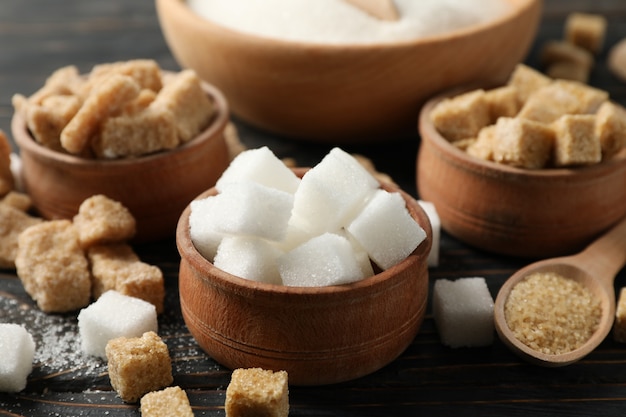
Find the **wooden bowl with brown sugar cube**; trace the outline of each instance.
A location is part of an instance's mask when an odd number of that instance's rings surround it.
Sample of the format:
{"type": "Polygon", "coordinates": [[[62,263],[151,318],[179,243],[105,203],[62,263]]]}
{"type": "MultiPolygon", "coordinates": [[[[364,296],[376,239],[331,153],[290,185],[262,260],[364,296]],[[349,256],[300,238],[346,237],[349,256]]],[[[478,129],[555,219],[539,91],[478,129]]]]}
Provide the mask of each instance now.
{"type": "Polygon", "coordinates": [[[12,121],[12,133],[21,155],[23,184],[39,214],[47,219],[72,218],[84,200],[96,194],[102,194],[125,205],[137,220],[136,241],[151,241],[173,236],[179,216],[187,204],[202,191],[213,185],[230,162],[224,134],[229,118],[227,101],[218,89],[200,80],[191,72],[172,73],[161,71],[154,62],[146,60],[124,62],[98,65],[87,75],[79,74],[74,67],[61,68],[48,78],[44,86],[30,97],[15,96],[13,102],[16,108],[12,121]],[[196,108],[201,101],[206,111],[201,116],[174,105],[181,102],[192,103],[196,108]],[[62,125],[55,125],[62,118],[66,119],[62,125]],[[54,113],[55,108],[69,113],[54,113]]]}
{"type": "Polygon", "coordinates": [[[522,257],[539,258],[576,253],[626,215],[626,153],[623,148],[626,137],[621,129],[612,130],[611,126],[626,125],[626,112],[618,105],[609,101],[606,93],[579,83],[555,81],[521,65],[511,76],[507,85],[495,88],[484,88],[485,94],[475,93],[479,89],[459,90],[434,98],[423,107],[419,121],[421,140],[417,162],[417,186],[421,198],[434,204],[440,217],[442,228],[455,237],[475,247],[495,253],[522,257]],[[524,103],[518,107],[505,105],[506,88],[514,85],[519,93],[510,95],[524,103]],[[571,98],[562,101],[564,109],[550,102],[550,97],[567,97],[571,98]],[[495,107],[501,110],[509,107],[510,114],[493,114],[495,107]],[[531,94],[529,84],[535,85],[531,94]],[[455,115],[464,114],[459,120],[455,115]]]}
{"type": "MultiPolygon", "coordinates": [[[[199,219],[220,217],[219,211],[212,211],[211,217],[200,211],[203,201],[210,210],[220,206],[218,200],[223,194],[222,202],[228,201],[227,189],[218,193],[221,184],[218,180],[218,187],[206,191],[185,209],[178,224],[176,240],[181,259],[179,274],[179,287],[182,314],[189,330],[201,347],[219,363],[231,369],[256,367],[278,371],[287,371],[290,385],[320,385],[352,380],[374,372],[396,359],[411,343],[420,328],[426,310],[428,294],[428,277],[427,258],[432,242],[432,230],[427,216],[416,200],[395,186],[384,184],[374,191],[380,195],[394,195],[405,212],[405,221],[413,223],[413,227],[422,231],[414,249],[387,268],[373,268],[368,258],[369,274],[339,282],[333,276],[346,267],[335,249],[319,248],[321,242],[349,241],[333,233],[322,233],[291,250],[285,249],[287,238],[276,241],[283,252],[266,257],[277,256],[279,279],[243,277],[225,271],[231,269],[218,260],[228,249],[225,242],[229,237],[223,237],[214,258],[207,254],[207,247],[199,238],[210,226],[199,223],[199,219]],[[319,246],[314,256],[302,255],[304,247],[310,248],[314,240],[319,246]]],[[[402,233],[389,233],[390,228],[384,233],[374,233],[380,241],[402,233]]],[[[239,250],[234,269],[244,263],[239,250]]],[[[251,213],[252,219],[260,219],[262,214],[251,213]]],[[[303,169],[293,169],[301,176],[307,171],[303,169]]],[[[257,213],[263,204],[254,207],[257,213]]],[[[268,246],[266,238],[261,247],[268,246]]],[[[275,210],[268,214],[278,216],[275,210]]],[[[280,227],[272,227],[271,233],[280,227]]],[[[220,228],[226,223],[219,221],[220,228]]],[[[361,231],[371,230],[361,227],[361,231]]]]}

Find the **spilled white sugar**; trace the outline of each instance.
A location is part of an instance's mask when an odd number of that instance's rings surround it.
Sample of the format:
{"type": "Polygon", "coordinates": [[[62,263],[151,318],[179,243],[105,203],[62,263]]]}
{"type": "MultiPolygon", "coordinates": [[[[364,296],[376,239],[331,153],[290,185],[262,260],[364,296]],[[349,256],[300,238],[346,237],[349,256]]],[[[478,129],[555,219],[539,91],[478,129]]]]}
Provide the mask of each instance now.
{"type": "Polygon", "coordinates": [[[510,10],[510,4],[503,0],[395,0],[396,6],[401,17],[397,22],[382,21],[372,17],[342,0],[187,0],[188,6],[200,16],[223,25],[240,31],[279,39],[329,44],[391,42],[397,40],[406,40],[441,34],[457,29],[464,28],[493,20],[510,10]]]}

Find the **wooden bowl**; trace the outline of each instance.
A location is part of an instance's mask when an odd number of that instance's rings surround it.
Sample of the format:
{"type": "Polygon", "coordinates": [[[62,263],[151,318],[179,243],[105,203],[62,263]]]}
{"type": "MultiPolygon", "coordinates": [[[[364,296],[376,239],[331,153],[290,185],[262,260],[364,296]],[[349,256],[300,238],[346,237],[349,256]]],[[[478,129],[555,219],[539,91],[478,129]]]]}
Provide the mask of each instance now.
{"type": "Polygon", "coordinates": [[[194,139],[172,150],[135,158],[108,160],[88,159],[52,150],[41,145],[33,139],[22,116],[17,112],[13,115],[11,129],[22,159],[22,180],[27,193],[31,196],[34,206],[41,216],[48,219],[71,218],[76,214],[81,203],[87,198],[96,194],[103,194],[125,205],[137,220],[136,241],[152,241],[174,236],[178,219],[186,205],[201,192],[214,185],[230,162],[223,132],[229,120],[228,105],[223,95],[214,87],[203,83],[203,87],[215,105],[216,113],[210,125],[194,139]]]}
{"type": "MultiPolygon", "coordinates": [[[[189,330],[203,349],[218,362],[231,369],[255,367],[288,371],[290,384],[299,385],[316,385],[336,383],[357,378],[377,370],[397,358],[412,341],[419,329],[425,313],[428,295],[428,281],[427,258],[432,242],[432,230],[427,216],[413,198],[401,191],[411,214],[427,232],[427,237],[407,259],[384,271],[358,282],[346,285],[310,288],[284,286],[257,282],[237,277],[218,269],[195,249],[189,234],[189,206],[185,209],[178,224],[176,240],[181,257],[179,276],[179,288],[182,314],[189,330]]],[[[216,189],[210,189],[197,198],[216,194],[216,189]]],[[[386,187],[389,191],[399,191],[396,187],[386,187]]]]}
{"type": "Polygon", "coordinates": [[[414,126],[422,103],[434,94],[454,86],[484,79],[504,79],[525,56],[534,38],[541,14],[541,0],[508,0],[512,6],[511,12],[492,22],[442,35],[395,43],[362,45],[356,44],[331,45],[278,40],[251,35],[223,27],[199,16],[190,9],[183,0],[156,0],[157,11],[164,36],[173,54],[181,66],[194,69],[202,78],[218,87],[225,93],[234,113],[242,119],[258,127],[292,138],[331,143],[349,143],[389,140],[389,136],[414,135],[414,126]]]}
{"type": "Polygon", "coordinates": [[[472,157],[452,145],[436,131],[430,119],[431,110],[444,96],[432,99],[424,106],[419,119],[420,145],[417,160],[417,186],[420,197],[435,204],[443,229],[460,240],[479,248],[496,253],[528,258],[543,258],[574,253],[582,249],[596,237],[615,224],[626,215],[626,153],[622,152],[610,160],[592,166],[569,169],[551,169],[531,170],[512,167],[472,157]]]}

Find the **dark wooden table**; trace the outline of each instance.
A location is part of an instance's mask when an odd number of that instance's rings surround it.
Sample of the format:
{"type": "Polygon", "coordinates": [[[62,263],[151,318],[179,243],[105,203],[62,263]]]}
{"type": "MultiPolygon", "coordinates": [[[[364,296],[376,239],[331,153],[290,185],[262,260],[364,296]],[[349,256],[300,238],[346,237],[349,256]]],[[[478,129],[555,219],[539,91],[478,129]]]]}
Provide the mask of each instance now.
{"type": "MultiPolygon", "coordinates": [[[[619,416],[626,414],[626,345],[617,344],[610,338],[584,360],[565,368],[549,369],[533,366],[519,360],[498,340],[486,348],[451,349],[441,345],[430,310],[417,337],[401,357],[376,373],[347,383],[318,387],[290,387],[291,416],[497,416],[525,416],[584,415],[619,416]]],[[[166,69],[179,69],[161,35],[153,3],[145,0],[0,0],[0,128],[10,134],[11,96],[15,93],[30,94],[40,87],[50,73],[61,66],[72,64],[87,72],[94,64],[137,58],[154,58],[166,69]]],[[[34,330],[38,348],[36,364],[25,391],[15,394],[0,394],[0,416],[138,416],[137,406],[124,404],[110,387],[105,363],[80,355],[75,315],[45,315],[37,310],[12,271],[4,271],[0,276],[0,322],[20,322],[34,330]]],[[[160,332],[167,343],[173,360],[174,383],[186,389],[196,416],[224,416],[225,389],[230,379],[230,371],[222,367],[201,351],[187,331],[180,314],[177,290],[178,255],[173,240],[136,247],[143,260],[161,266],[167,278],[167,311],[160,319],[160,332]]],[[[494,298],[504,280],[528,261],[500,257],[472,249],[443,233],[440,266],[430,270],[431,284],[438,278],[484,276],[494,298]]],[[[547,40],[561,38],[565,18],[572,10],[605,14],[609,22],[607,47],[626,36],[626,0],[546,0],[541,28],[526,63],[537,67],[539,47],[547,40]]],[[[344,149],[371,157],[381,171],[389,173],[407,191],[416,196],[415,161],[419,138],[402,140],[392,147],[386,145],[352,146],[344,149]]],[[[255,129],[235,119],[243,142],[249,147],[268,145],[281,157],[294,157],[302,165],[313,165],[328,151],[328,147],[278,137],[255,129]]],[[[609,91],[613,99],[626,105],[626,85],[613,78],[604,64],[606,48],[591,76],[590,84],[609,91]]],[[[616,286],[626,285],[623,271],[616,281],[616,286]]]]}

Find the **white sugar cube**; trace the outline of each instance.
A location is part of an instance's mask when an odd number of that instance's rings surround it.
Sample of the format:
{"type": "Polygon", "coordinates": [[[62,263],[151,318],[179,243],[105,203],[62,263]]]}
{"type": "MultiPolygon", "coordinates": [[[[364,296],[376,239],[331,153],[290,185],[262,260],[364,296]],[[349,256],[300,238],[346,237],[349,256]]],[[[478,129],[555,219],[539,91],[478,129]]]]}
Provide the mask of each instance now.
{"type": "Polygon", "coordinates": [[[28,331],[20,325],[11,323],[0,323],[0,392],[18,392],[23,390],[27,384],[27,377],[32,371],[35,352],[35,344],[32,337],[28,331]]]}
{"type": "Polygon", "coordinates": [[[138,337],[149,331],[157,332],[158,328],[157,315],[154,305],[141,299],[124,295],[114,290],[110,290],[101,295],[96,301],[80,311],[78,318],[79,331],[82,349],[85,354],[106,358],[105,349],[108,340],[119,337],[138,337]]]}
{"type": "Polygon", "coordinates": [[[282,284],[276,261],[276,260],[283,252],[265,240],[254,237],[250,237],[228,236],[223,239],[218,248],[214,263],[216,267],[224,271],[239,277],[255,281],[276,284],[282,284]]]}
{"type": "Polygon", "coordinates": [[[192,201],[190,204],[189,227],[190,237],[195,247],[201,255],[210,261],[214,259],[218,247],[224,235],[216,230],[216,222],[212,211],[216,200],[215,195],[201,199],[192,201]]]}
{"type": "Polygon", "coordinates": [[[374,270],[369,255],[359,242],[355,240],[352,236],[345,232],[341,235],[346,237],[350,243],[354,252],[357,261],[362,272],[363,278],[369,277],[374,275],[374,270]]]}
{"type": "Polygon", "coordinates": [[[294,198],[292,194],[251,182],[225,184],[222,192],[215,196],[215,203],[212,209],[213,223],[217,232],[227,234],[254,236],[271,240],[281,241],[285,236],[289,220],[293,206],[294,198]]]}
{"type": "Polygon", "coordinates": [[[295,194],[293,211],[293,215],[305,224],[306,230],[316,234],[335,231],[346,225],[358,212],[366,200],[379,186],[378,182],[353,156],[338,148],[333,148],[319,163],[304,175],[295,194]]]}
{"type": "Polygon", "coordinates": [[[278,258],[278,268],[284,285],[303,287],[312,287],[334,285],[338,285],[356,281],[363,278],[361,269],[349,241],[344,237],[329,232],[315,237],[278,258]]]}
{"type": "Polygon", "coordinates": [[[391,193],[379,188],[356,218],[348,225],[347,230],[362,246],[368,253],[371,259],[383,270],[387,269],[404,259],[425,239],[426,233],[411,216],[406,207],[405,201],[399,193],[391,193]]]}
{"type": "Polygon", "coordinates": [[[427,261],[429,267],[437,267],[439,264],[440,240],[441,232],[441,223],[436,208],[433,203],[420,200],[418,202],[428,217],[431,225],[432,233],[432,243],[430,252],[427,261]]]}
{"type": "Polygon", "coordinates": [[[221,192],[225,184],[233,182],[252,181],[263,185],[290,193],[294,193],[300,183],[300,179],[267,147],[263,147],[244,151],[236,156],[218,180],[216,184],[217,191],[221,192]]]}
{"type": "Polygon", "coordinates": [[[440,279],[435,282],[433,292],[433,314],[442,343],[452,348],[486,346],[492,344],[494,335],[493,310],[494,303],[484,278],[480,277],[471,277],[454,280],[440,279]]]}

